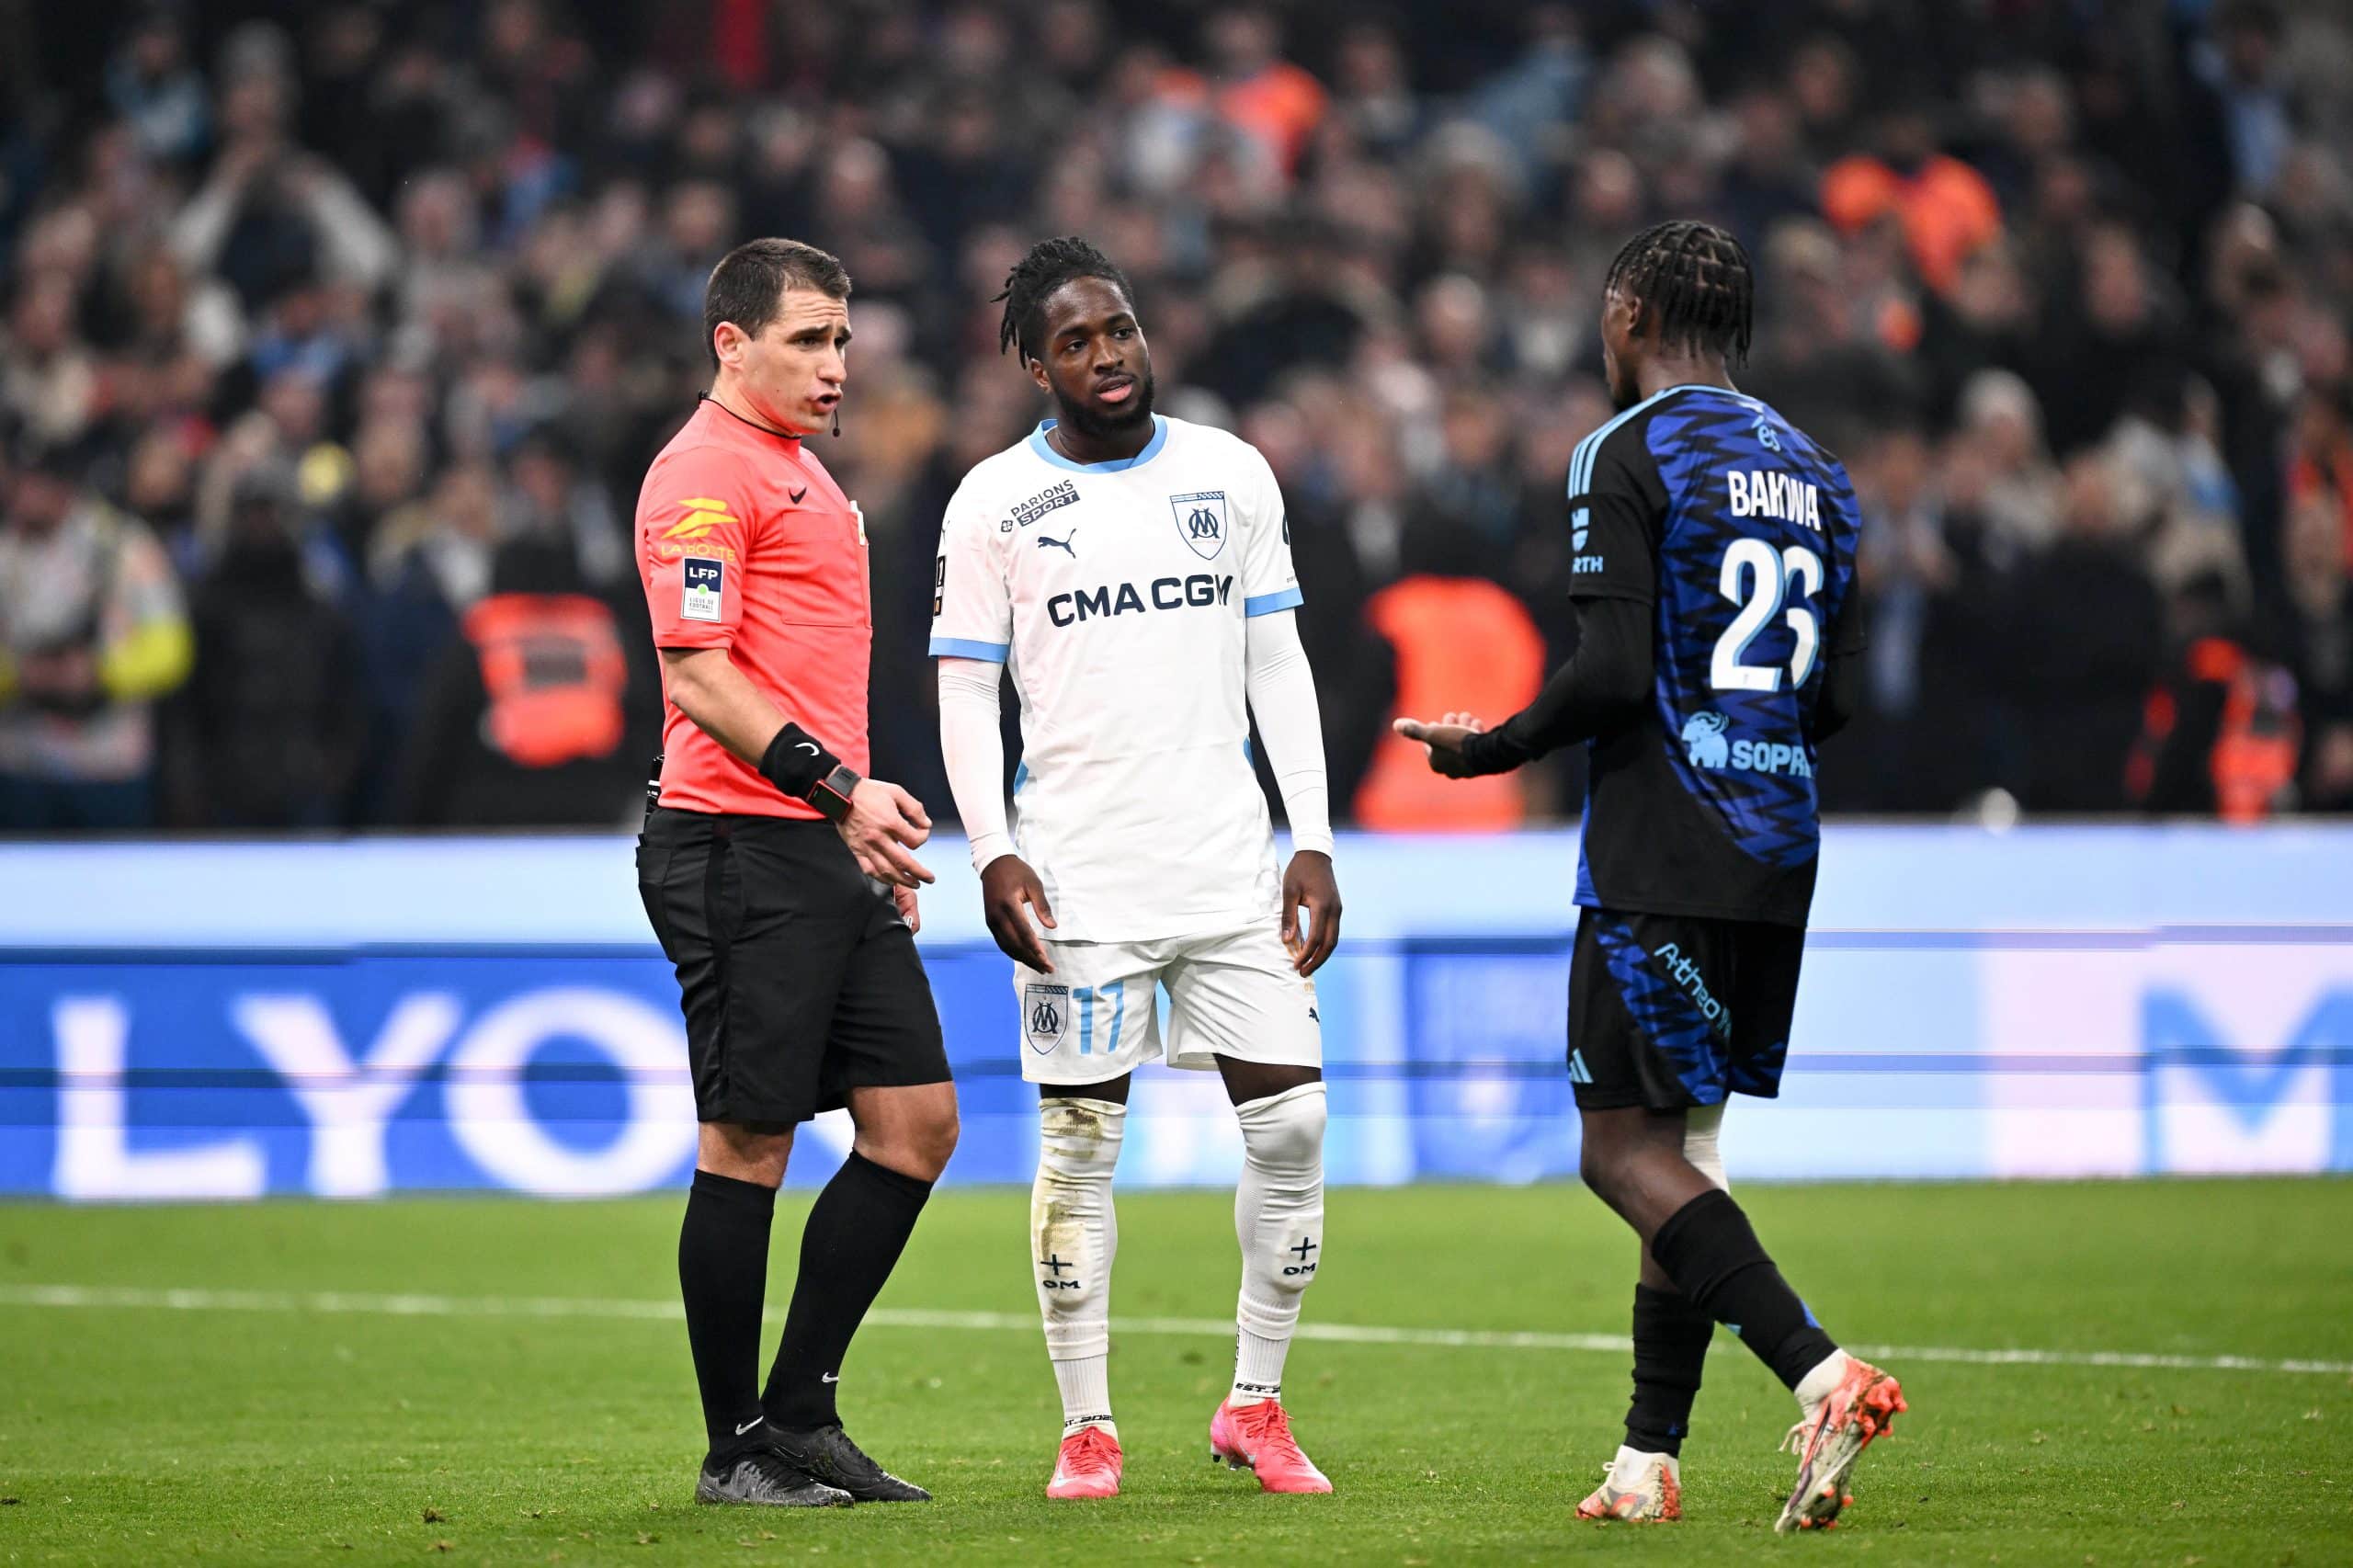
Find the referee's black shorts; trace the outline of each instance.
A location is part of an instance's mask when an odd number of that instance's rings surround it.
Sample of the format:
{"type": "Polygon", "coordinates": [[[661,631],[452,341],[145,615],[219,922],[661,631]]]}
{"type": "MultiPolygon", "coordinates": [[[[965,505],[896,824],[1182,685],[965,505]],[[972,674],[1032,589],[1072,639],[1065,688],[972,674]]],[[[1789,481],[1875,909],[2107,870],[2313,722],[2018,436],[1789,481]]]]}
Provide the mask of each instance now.
{"type": "Polygon", "coordinates": [[[656,807],[648,816],[638,846],[639,891],[657,936],[679,979],[699,1119],[705,1121],[794,1124],[844,1105],[852,1087],[926,1085],[950,1079],[937,1010],[914,943],[889,894],[865,876],[831,823],[697,812],[656,807]]]}

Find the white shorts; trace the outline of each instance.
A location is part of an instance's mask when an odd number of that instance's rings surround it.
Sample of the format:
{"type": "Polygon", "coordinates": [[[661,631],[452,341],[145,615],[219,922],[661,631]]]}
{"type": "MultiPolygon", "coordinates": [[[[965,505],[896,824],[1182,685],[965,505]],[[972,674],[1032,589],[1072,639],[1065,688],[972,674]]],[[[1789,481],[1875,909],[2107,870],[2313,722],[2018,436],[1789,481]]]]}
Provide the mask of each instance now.
{"type": "Polygon", "coordinates": [[[1086,1085],[1114,1079],[1163,1054],[1155,989],[1165,987],[1170,1004],[1166,1060],[1174,1067],[1209,1071],[1219,1055],[1266,1064],[1322,1067],[1320,1021],[1313,982],[1296,973],[1281,941],[1279,923],[1271,920],[1238,930],[1135,943],[1046,942],[1055,972],[1046,975],[1016,962],[1013,989],[1020,1009],[1023,1077],[1033,1084],[1086,1085]]]}

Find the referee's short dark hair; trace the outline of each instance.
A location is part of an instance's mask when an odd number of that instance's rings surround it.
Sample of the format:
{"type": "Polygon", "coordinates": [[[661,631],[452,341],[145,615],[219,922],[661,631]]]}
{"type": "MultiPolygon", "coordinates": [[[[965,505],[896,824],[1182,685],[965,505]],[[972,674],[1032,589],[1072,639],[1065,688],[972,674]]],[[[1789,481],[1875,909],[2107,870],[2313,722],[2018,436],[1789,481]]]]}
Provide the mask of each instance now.
{"type": "Polygon", "coordinates": [[[707,283],[705,298],[705,347],[716,365],[715,329],[729,321],[748,335],[756,336],[779,316],[783,294],[792,288],[812,289],[841,301],[851,293],[851,278],[841,262],[829,253],[798,241],[772,237],[751,240],[728,253],[714,267],[707,283]]]}

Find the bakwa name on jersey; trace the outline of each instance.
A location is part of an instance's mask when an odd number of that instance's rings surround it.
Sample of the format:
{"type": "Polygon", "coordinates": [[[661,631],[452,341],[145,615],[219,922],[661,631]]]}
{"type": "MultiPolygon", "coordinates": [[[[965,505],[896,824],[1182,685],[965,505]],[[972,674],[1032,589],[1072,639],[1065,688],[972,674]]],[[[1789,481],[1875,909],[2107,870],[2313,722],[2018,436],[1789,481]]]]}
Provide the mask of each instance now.
{"type": "Polygon", "coordinates": [[[1819,485],[1777,471],[1744,472],[1735,468],[1726,472],[1733,515],[1736,517],[1760,517],[1798,523],[1818,533],[1823,531],[1819,485]]]}

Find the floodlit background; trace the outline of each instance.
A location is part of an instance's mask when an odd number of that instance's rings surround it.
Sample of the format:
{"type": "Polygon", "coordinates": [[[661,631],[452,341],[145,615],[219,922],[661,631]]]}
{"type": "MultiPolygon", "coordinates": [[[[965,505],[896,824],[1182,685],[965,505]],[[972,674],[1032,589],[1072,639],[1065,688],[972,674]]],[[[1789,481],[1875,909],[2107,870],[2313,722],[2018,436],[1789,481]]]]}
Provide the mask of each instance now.
{"type": "MultiPolygon", "coordinates": [[[[1567,1516],[1620,1437],[1632,1244],[1582,1188],[1563,1043],[1582,758],[1469,787],[1432,778],[1392,714],[1514,710],[1571,651],[1563,480],[1573,446],[1608,415],[1594,327],[1608,260],[1644,223],[1696,214],[1736,231],[1756,262],[1759,332],[1743,383],[1846,456],[1863,502],[1869,708],[1822,761],[1830,821],[1783,1100],[1739,1104],[1723,1142],[1742,1203],[1826,1324],[1902,1374],[1915,1410],[1862,1468],[1834,1549],[1899,1562],[2342,1562],[2353,1445],[2353,17],[2338,0],[0,0],[0,1562],[1560,1562],[1580,1552],[1777,1563],[1784,1396],[1735,1346],[1711,1357],[1674,1530],[1597,1535],[1567,1516]],[[1021,1250],[1037,1132],[1005,960],[988,940],[939,762],[926,627],[938,517],[959,478],[1046,412],[997,344],[993,293],[1031,241],[1079,232],[1133,278],[1167,412],[1243,432],[1283,482],[1333,768],[1347,929],[1319,987],[1331,1097],[1331,1235],[1285,1394],[1336,1494],[1279,1500],[1199,1460],[1232,1344],[1233,1120],[1214,1081],[1149,1070],[1126,1133],[1115,1358],[1130,1496],[1080,1511],[1040,1499],[1059,1420],[1021,1250]],[[633,892],[631,845],[660,703],[627,527],[644,467],[705,386],[703,279],[733,243],[767,233],[814,241],[847,261],[857,335],[842,437],[812,443],[865,513],[875,583],[873,759],[940,819],[922,938],[965,1115],[956,1160],[845,1370],[855,1433],[939,1503],[780,1521],[685,1504],[699,1443],[670,1262],[694,1136],[676,989],[633,892]]],[[[848,1140],[837,1115],[803,1133],[771,1256],[771,1301],[790,1289],[799,1212],[848,1140]]]]}
{"type": "MultiPolygon", "coordinates": [[[[1735,1119],[1733,1167],[1779,1178],[2353,1169],[2352,836],[2330,818],[2353,803],[2352,29],[2336,7],[2280,3],[1306,6],[491,4],[0,6],[0,1189],[93,1199],[485,1186],[581,1193],[665,1187],[691,1160],[674,994],[632,896],[626,840],[658,727],[658,688],[627,536],[639,476],[705,383],[701,281],[734,242],[780,233],[835,249],[853,271],[858,339],[843,437],[813,442],[863,508],[873,546],[875,767],[949,817],[924,632],[938,517],[961,475],[1040,415],[988,299],[1034,237],[1088,233],[1134,278],[1167,411],[1240,429],[1284,482],[1340,808],[1347,939],[1324,984],[1341,1179],[1567,1177],[1576,1148],[1560,1058],[1580,756],[1470,788],[1434,778],[1387,718],[1466,706],[1500,719],[1570,653],[1562,479],[1572,446],[1607,415],[1594,324],[1607,260],[1645,222],[1696,213],[1732,226],[1756,259],[1761,320],[1745,385],[1846,454],[1865,505],[1870,709],[1822,768],[1834,812],[1787,1102],[1735,1119]],[[539,641],[523,679],[501,652],[518,627],[539,641]],[[1859,1107],[1903,1136],[1836,1137],[1859,1107]]],[[[1024,1180],[1035,1137],[1003,974],[952,833],[935,844],[926,939],[971,1122],[957,1180],[1024,1180]]],[[[1239,1150],[1213,1086],[1185,1080],[1140,1101],[1131,1181],[1222,1182],[1239,1150]]]]}
{"type": "Polygon", "coordinates": [[[923,631],[938,514],[960,476],[1040,415],[987,301],[1028,243],[1087,233],[1135,279],[1167,412],[1235,427],[1267,451],[1289,499],[1341,810],[1370,828],[1507,828],[1574,817],[1582,781],[1573,756],[1490,789],[1436,785],[1382,723],[1398,707],[1513,710],[1566,653],[1562,482],[1572,446],[1607,415],[1594,324],[1607,260],[1645,222],[1702,214],[1742,236],[1758,272],[1759,336],[1744,384],[1846,455],[1866,506],[1871,707],[1823,775],[1836,811],[2271,816],[2353,806],[2353,667],[2344,583],[2352,538],[2353,32],[2335,5],[2193,0],[1404,5],[571,3],[123,5],[0,6],[0,410],[14,466],[0,565],[0,825],[231,831],[620,824],[632,810],[659,708],[626,536],[642,470],[705,385],[702,279],[734,242],[783,233],[835,250],[854,274],[858,338],[843,438],[815,443],[869,519],[877,586],[875,767],[946,809],[923,631]],[[480,675],[484,601],[571,586],[606,602],[628,675],[585,681],[610,722],[494,714],[480,675]],[[100,506],[122,521],[108,549],[88,542],[100,506]]]}

